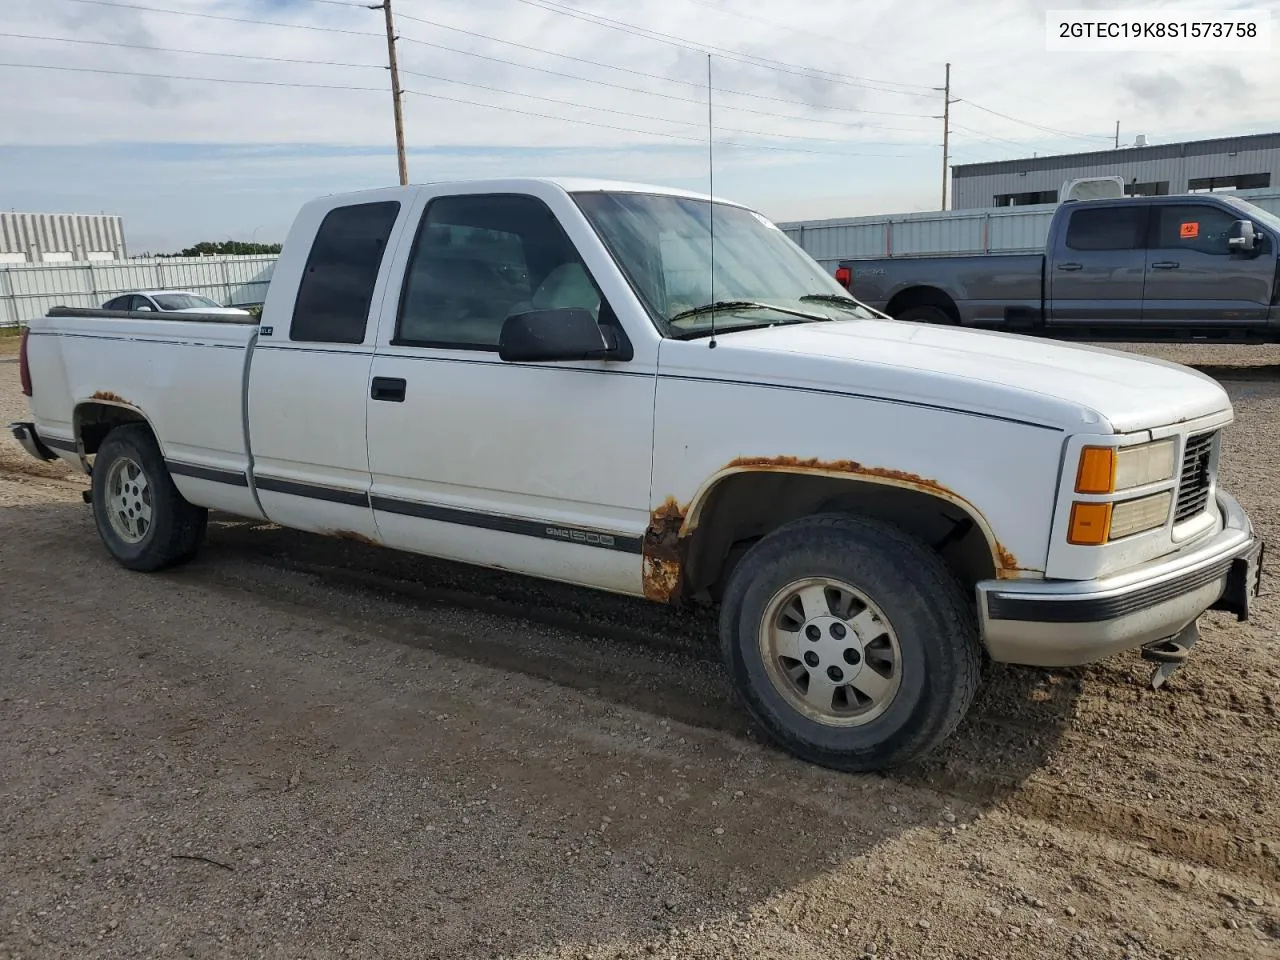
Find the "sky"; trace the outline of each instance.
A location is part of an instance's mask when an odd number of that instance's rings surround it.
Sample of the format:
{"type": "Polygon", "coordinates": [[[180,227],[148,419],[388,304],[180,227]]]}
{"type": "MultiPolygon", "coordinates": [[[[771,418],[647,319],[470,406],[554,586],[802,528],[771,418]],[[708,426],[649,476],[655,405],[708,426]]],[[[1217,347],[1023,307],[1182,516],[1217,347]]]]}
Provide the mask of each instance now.
{"type": "MultiPolygon", "coordinates": [[[[984,0],[981,6],[936,0],[394,0],[410,182],[495,176],[595,176],[706,190],[708,183],[708,52],[711,56],[711,153],[717,194],[750,204],[777,221],[939,209],[941,198],[944,63],[952,63],[951,152],[955,164],[1108,148],[1119,120],[1121,145],[1144,133],[1150,143],[1279,130],[1280,58],[1235,52],[1124,53],[1046,51],[1045,12],[1060,8],[1202,10],[1201,1],[1129,5],[1120,0],[984,0]]],[[[130,253],[170,252],[202,240],[282,241],[298,206],[313,196],[398,183],[383,13],[358,0],[0,0],[0,209],[47,213],[111,213],[123,216],[130,253]]],[[[1280,2],[1214,1],[1214,11],[1280,8],[1280,2]]]]}

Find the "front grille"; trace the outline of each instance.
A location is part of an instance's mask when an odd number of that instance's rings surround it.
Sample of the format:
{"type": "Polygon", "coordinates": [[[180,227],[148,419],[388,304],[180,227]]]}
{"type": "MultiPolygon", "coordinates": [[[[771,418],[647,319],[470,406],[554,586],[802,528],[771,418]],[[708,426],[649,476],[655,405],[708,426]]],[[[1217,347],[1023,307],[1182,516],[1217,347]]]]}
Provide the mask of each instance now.
{"type": "Polygon", "coordinates": [[[1210,492],[1211,479],[1210,466],[1218,435],[1215,431],[1194,435],[1188,438],[1183,456],[1174,515],[1174,524],[1188,520],[1206,509],[1210,492]]]}

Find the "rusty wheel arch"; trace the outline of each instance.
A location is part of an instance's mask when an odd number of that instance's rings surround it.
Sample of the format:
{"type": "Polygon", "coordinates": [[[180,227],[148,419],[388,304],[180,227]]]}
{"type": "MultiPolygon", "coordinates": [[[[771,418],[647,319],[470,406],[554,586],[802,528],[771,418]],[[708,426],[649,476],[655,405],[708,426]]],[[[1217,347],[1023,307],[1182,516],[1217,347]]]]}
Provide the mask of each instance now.
{"type": "MultiPolygon", "coordinates": [[[[901,470],[867,466],[852,460],[833,461],[782,457],[741,457],[730,462],[706,480],[686,506],[670,496],[652,512],[643,543],[643,581],[645,597],[659,602],[674,603],[701,592],[719,579],[734,550],[767,534],[781,523],[764,524],[757,531],[746,525],[747,537],[707,545],[713,538],[699,536],[708,509],[715,510],[726,483],[745,475],[767,475],[826,479],[842,485],[852,482],[927,496],[951,507],[974,526],[985,543],[993,575],[999,578],[1016,578],[1022,569],[1016,557],[999,541],[985,516],[971,501],[934,480],[901,470]]],[[[821,506],[801,512],[802,516],[821,511],[821,506]]],[[[834,494],[824,505],[838,502],[839,496],[834,494]]],[[[783,523],[797,517],[786,517],[783,523]]]]}
{"type": "Polygon", "coordinates": [[[81,449],[81,459],[86,473],[90,472],[86,457],[96,453],[107,433],[115,427],[130,423],[144,423],[160,445],[160,437],[149,417],[139,408],[117,394],[107,391],[98,391],[88,398],[77,402],[73,414],[73,425],[74,435],[81,449]],[[86,416],[89,414],[101,414],[101,416],[86,416]]]}

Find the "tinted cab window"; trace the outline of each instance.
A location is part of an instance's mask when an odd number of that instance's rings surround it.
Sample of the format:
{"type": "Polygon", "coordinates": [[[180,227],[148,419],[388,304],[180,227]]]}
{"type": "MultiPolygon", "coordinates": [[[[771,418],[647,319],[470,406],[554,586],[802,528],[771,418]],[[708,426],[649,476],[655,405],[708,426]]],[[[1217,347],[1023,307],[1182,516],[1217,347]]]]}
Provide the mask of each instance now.
{"type": "Polygon", "coordinates": [[[1148,210],[1146,205],[1136,206],[1088,208],[1072,211],[1068,225],[1065,244],[1070,250],[1085,251],[1112,250],[1129,250],[1142,248],[1148,210]]]}
{"type": "Polygon", "coordinates": [[[290,330],[290,340],[357,344],[364,342],[374,288],[391,231],[401,206],[396,200],[338,207],[328,213],[318,228],[300,283],[290,330]]]}
{"type": "Polygon", "coordinates": [[[1186,250],[1225,257],[1231,255],[1228,242],[1233,224],[1238,218],[1232,213],[1214,206],[1199,204],[1184,205],[1162,205],[1154,211],[1151,247],[1165,251],[1186,250]]]}

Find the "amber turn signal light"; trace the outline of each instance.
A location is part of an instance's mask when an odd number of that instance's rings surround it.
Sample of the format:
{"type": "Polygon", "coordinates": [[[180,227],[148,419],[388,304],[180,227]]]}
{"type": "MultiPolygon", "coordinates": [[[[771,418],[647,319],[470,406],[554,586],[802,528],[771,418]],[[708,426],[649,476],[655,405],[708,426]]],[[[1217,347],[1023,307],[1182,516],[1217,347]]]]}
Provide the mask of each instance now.
{"type": "Polygon", "coordinates": [[[1108,542],[1112,505],[1108,503],[1074,503],[1072,507],[1067,542],[1076,545],[1100,546],[1108,542]]]}
{"type": "Polygon", "coordinates": [[[1081,452],[1075,489],[1077,493],[1102,494],[1113,492],[1115,484],[1116,452],[1112,447],[1084,447],[1081,452]]]}

